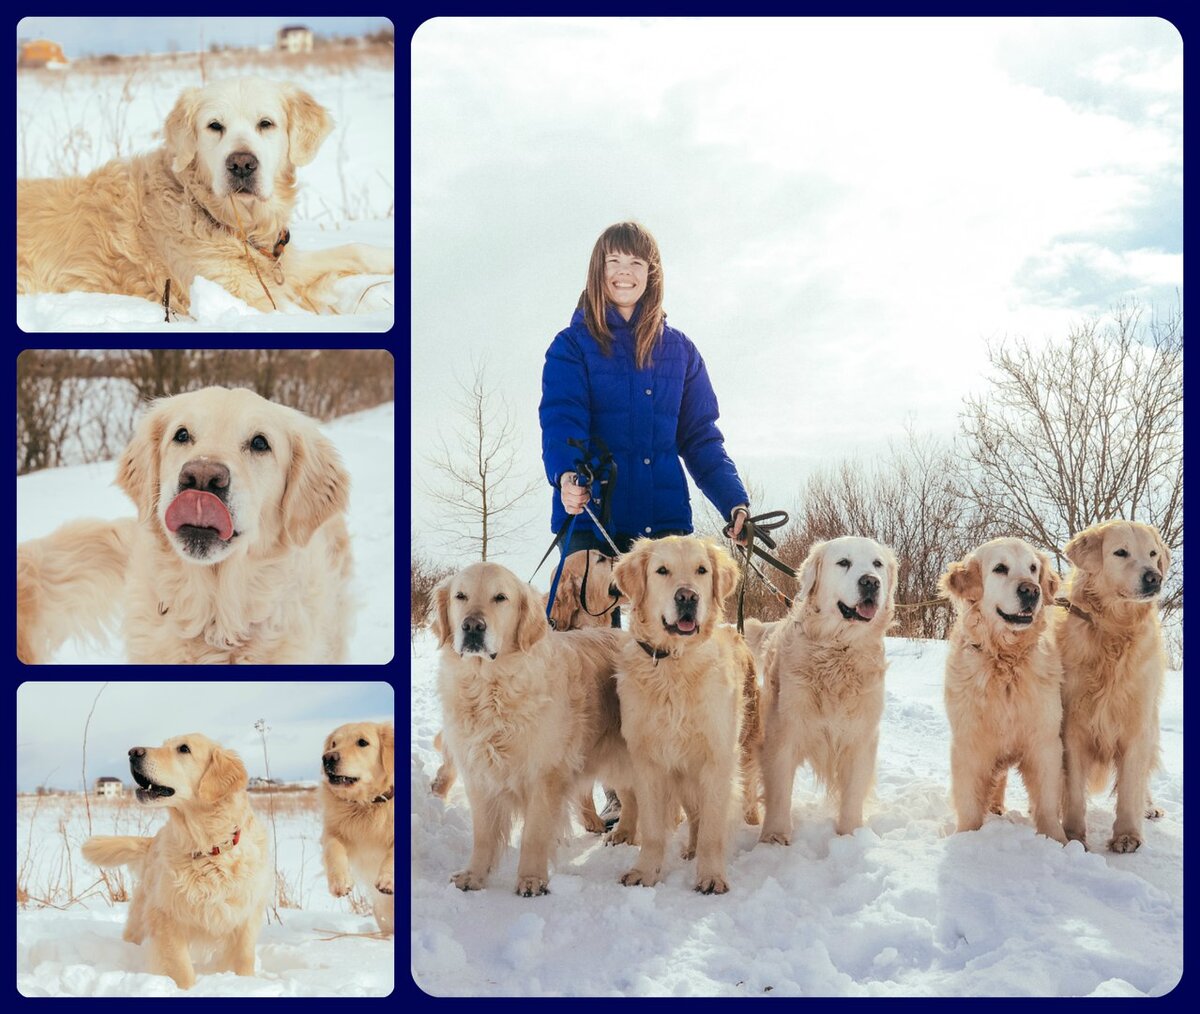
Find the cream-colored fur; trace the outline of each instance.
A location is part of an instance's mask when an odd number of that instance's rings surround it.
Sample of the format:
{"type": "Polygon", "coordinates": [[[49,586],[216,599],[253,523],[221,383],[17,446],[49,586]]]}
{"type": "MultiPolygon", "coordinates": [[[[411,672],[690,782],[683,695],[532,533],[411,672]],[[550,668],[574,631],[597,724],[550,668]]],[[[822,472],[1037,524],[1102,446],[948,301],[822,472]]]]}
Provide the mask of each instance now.
{"type": "MultiPolygon", "coordinates": [[[[617,564],[614,578],[631,603],[631,640],[623,647],[617,678],[623,731],[634,765],[641,849],[634,866],[620,878],[623,884],[654,886],[662,877],[666,846],[680,804],[688,817],[689,835],[683,858],[696,858],[695,890],[705,893],[725,893],[729,888],[726,866],[734,803],[743,782],[752,794],[745,808],[756,810],[757,759],[761,735],[757,720],[757,686],[753,657],[737,630],[719,625],[722,606],[737,581],[737,567],[725,549],[696,538],[674,536],[656,540],[639,540],[617,564]],[[666,657],[652,657],[637,641],[645,645],[666,657]]],[[[619,823],[611,838],[626,841],[619,823]]],[[[628,802],[622,793],[622,822],[628,802]]]]}
{"type": "Polygon", "coordinates": [[[623,804],[620,827],[636,827],[637,811],[628,756],[620,731],[620,711],[613,677],[615,654],[628,635],[613,628],[558,632],[549,629],[539,595],[508,569],[495,563],[476,563],[445,580],[435,589],[433,630],[440,647],[439,689],[443,708],[443,739],[462,775],[473,818],[473,848],[466,867],[450,878],[462,890],[483,889],[500,856],[514,818],[524,818],[515,892],[526,897],[548,893],[550,857],[557,837],[567,829],[567,802],[598,777],[620,791],[623,804]]]}
{"type": "Polygon", "coordinates": [[[343,659],[350,622],[347,586],[352,562],[344,518],[350,482],[335,449],[307,416],[241,389],[208,388],[155,402],[141,418],[119,464],[118,482],[138,507],[138,521],[71,523],[46,537],[18,546],[18,644],[23,662],[45,662],[69,635],[95,629],[107,618],[123,615],[126,648],[130,661],[149,663],[333,663],[343,659]],[[213,540],[206,556],[196,556],[185,539],[167,529],[165,519],[170,503],[183,485],[182,467],[196,460],[214,461],[229,469],[226,503],[236,532],[228,542],[213,540]],[[257,452],[248,445],[262,435],[270,449],[257,452]]]}
{"type": "Polygon", "coordinates": [[[863,824],[863,804],[874,780],[880,721],[884,704],[885,634],[893,619],[897,564],[891,550],[867,538],[846,537],[814,544],[801,567],[798,590],[789,613],[761,645],[765,700],[763,767],[766,809],[760,841],[786,845],[791,843],[793,790],[796,767],[806,761],[839,802],[835,832],[847,835],[863,824]]]}
{"type": "Polygon", "coordinates": [[[330,893],[339,898],[351,893],[354,877],[369,887],[376,922],[383,933],[394,933],[394,726],[386,723],[359,722],[342,725],[329,734],[324,743],[320,792],[323,816],[322,850],[330,893]]]}
{"type": "Polygon", "coordinates": [[[1066,843],[1059,815],[1062,786],[1062,665],[1048,615],[1061,582],[1048,557],[1018,538],[1001,538],[985,543],[962,560],[952,563],[938,584],[957,609],[945,671],[945,699],[951,734],[951,783],[958,832],[981,828],[986,812],[1003,813],[1008,768],[1016,764],[1025,783],[1037,832],[1066,843]]]}
{"type": "Polygon", "coordinates": [[[271,883],[265,828],[256,820],[246,795],[247,773],[238,755],[195,733],[166,740],[162,746],[131,750],[131,769],[140,786],[137,797],[142,805],[168,809],[168,821],[154,837],[98,836],[83,842],[83,858],[100,867],[131,865],[136,878],[123,938],[137,945],[149,941],[149,971],[170,977],[184,990],[195,985],[194,961],[215,954],[215,971],[230,971],[247,976],[255,975],[255,943],[262,925],[271,883]],[[173,790],[168,797],[147,792],[150,785],[173,790]]]}
{"type": "Polygon", "coordinates": [[[1159,710],[1166,665],[1158,614],[1158,601],[1170,561],[1170,552],[1154,527],[1136,522],[1110,521],[1079,532],[1064,550],[1073,567],[1067,597],[1086,618],[1073,611],[1060,618],[1060,636],[1065,682],[1063,694],[1066,785],[1063,808],[1064,828],[1068,838],[1086,841],[1086,799],[1088,790],[1099,791],[1115,777],[1116,813],[1109,848],[1118,852],[1134,852],[1142,843],[1142,816],[1162,816],[1149,795],[1149,778],[1159,762],[1159,710]]]}
{"type": "Polygon", "coordinates": [[[305,254],[289,243],[276,261],[272,251],[288,225],[296,194],[296,167],[310,164],[334,123],[311,95],[294,86],[256,78],[236,78],[184,90],[165,122],[165,147],[130,159],[112,161],[83,178],[17,180],[17,293],[88,291],[132,295],[161,303],[169,279],[171,307],[187,313],[192,280],[201,275],[260,310],[299,309],[334,313],[333,281],[346,275],[393,272],[393,251],[357,243],[305,254]],[[226,160],[234,154],[251,156],[258,166],[248,180],[236,185],[226,160]]]}

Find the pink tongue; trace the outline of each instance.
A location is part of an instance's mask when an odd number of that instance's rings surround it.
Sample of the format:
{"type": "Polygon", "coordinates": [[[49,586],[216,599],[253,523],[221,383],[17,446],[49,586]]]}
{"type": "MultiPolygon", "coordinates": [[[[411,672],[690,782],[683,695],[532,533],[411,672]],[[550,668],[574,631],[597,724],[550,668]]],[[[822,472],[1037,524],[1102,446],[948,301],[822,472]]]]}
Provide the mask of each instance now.
{"type": "Polygon", "coordinates": [[[682,631],[689,631],[695,629],[696,624],[694,620],[688,619],[679,619],[675,626],[682,631]]]}
{"type": "Polygon", "coordinates": [[[855,608],[859,615],[869,620],[874,616],[877,610],[877,605],[873,603],[861,603],[855,608]]]}
{"type": "Polygon", "coordinates": [[[220,539],[227,540],[232,536],[233,530],[232,520],[228,511],[220,499],[211,493],[194,490],[189,490],[179,493],[168,507],[165,517],[167,528],[173,532],[185,525],[215,529],[220,539]]]}

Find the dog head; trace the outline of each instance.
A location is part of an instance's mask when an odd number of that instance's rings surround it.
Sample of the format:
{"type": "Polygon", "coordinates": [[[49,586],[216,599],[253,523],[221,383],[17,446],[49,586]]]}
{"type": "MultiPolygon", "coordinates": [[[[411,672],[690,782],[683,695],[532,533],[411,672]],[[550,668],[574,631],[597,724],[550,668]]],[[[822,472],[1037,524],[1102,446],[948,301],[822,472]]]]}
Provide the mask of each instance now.
{"type": "Polygon", "coordinates": [[[388,795],[394,785],[394,726],[385,723],[359,722],[340,726],[326,737],[322,757],[322,772],[329,790],[339,799],[369,803],[388,795]]]}
{"type": "Polygon", "coordinates": [[[846,636],[856,636],[861,631],[881,636],[893,619],[898,567],[895,557],[889,548],[869,538],[849,536],[813,544],[801,566],[793,608],[819,616],[823,627],[846,636]]]}
{"type": "Polygon", "coordinates": [[[1037,627],[1048,602],[1053,602],[1060,585],[1060,580],[1047,555],[1018,538],[998,538],[985,543],[961,560],[951,564],[939,581],[939,589],[950,598],[961,612],[975,608],[988,625],[1011,631],[1037,627]]]}
{"type": "Polygon", "coordinates": [[[237,754],[225,749],[201,734],[193,733],[168,739],[159,747],[134,747],[129,750],[131,775],[138,786],[135,797],[143,805],[180,808],[190,805],[212,805],[239,791],[245,790],[248,783],[247,771],[237,754]]]}
{"type": "Polygon", "coordinates": [[[1160,597],[1170,561],[1170,553],[1156,528],[1147,524],[1127,521],[1111,521],[1090,527],[1076,535],[1066,546],[1065,555],[1079,573],[1084,574],[1092,590],[1101,597],[1140,601],[1153,601],[1160,597]]]}
{"type": "Polygon", "coordinates": [[[508,653],[528,651],[549,632],[549,627],[540,597],[532,588],[504,566],[488,561],[471,565],[443,580],[434,590],[432,629],[440,646],[464,657],[473,656],[491,660],[508,653]]]}

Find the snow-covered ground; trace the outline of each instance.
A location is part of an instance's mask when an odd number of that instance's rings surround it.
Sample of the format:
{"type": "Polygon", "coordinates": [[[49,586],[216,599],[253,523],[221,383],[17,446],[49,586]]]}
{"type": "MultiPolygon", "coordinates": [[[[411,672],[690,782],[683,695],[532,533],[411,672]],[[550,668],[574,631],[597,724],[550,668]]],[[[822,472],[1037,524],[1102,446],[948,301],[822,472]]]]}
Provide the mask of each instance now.
{"type": "MultiPolygon", "coordinates": [[[[373,60],[348,68],[313,64],[302,71],[273,66],[219,67],[210,72],[210,80],[243,75],[291,81],[309,92],[332,113],[336,126],[312,163],[297,170],[300,190],[291,224],[292,242],[299,249],[316,249],[356,242],[395,248],[394,77],[393,68],[373,60]]],[[[93,73],[75,68],[59,74],[21,73],[17,80],[17,176],[23,178],[85,175],[112,159],[144,152],[161,145],[164,120],[182,89],[202,84],[197,67],[147,60],[127,62],[119,72],[93,73]]],[[[394,325],[394,276],[359,276],[342,281],[340,308],[346,316],[257,311],[214,286],[194,288],[193,318],[165,322],[160,304],[134,297],[82,292],[17,296],[17,324],[23,331],[165,331],[386,331],[394,325]],[[359,297],[369,285],[371,289],[360,305],[359,297]]]]}
{"type": "Polygon", "coordinates": [[[260,793],[251,796],[257,814],[267,827],[268,839],[277,843],[279,879],[286,887],[287,902],[278,908],[280,923],[270,918],[259,936],[256,976],[239,977],[230,972],[207,973],[198,965],[198,982],[190,991],[180,990],[168,977],[146,973],[146,948],[121,940],[128,903],[108,901],[95,869],[80,858],[79,845],[90,834],[154,834],[165,821],[164,814],[140,810],[132,800],[93,800],[91,831],[81,797],[18,798],[17,813],[18,884],[32,899],[17,911],[17,989],[26,996],[379,996],[391,993],[394,983],[394,938],[378,938],[378,928],[359,887],[349,899],[334,898],[328,891],[321,860],[321,820],[314,791],[299,798],[279,797],[274,835],[268,814],[268,799],[260,793]]]}
{"type": "MultiPolygon", "coordinates": [[[[1010,777],[1007,815],[989,818],[979,832],[955,834],[949,798],[949,731],[941,699],[946,643],[888,639],[887,704],[882,723],[876,791],[867,808],[866,826],[851,836],[834,835],[832,813],[806,772],[799,775],[793,803],[796,831],[791,848],[757,845],[757,829],[739,824],[732,841],[729,895],[700,897],[691,890],[692,865],[668,850],[668,874],[656,888],[627,888],[616,882],[635,854],[631,846],[606,847],[579,827],[560,849],[547,897],[527,899],[514,895],[516,852],[510,848],[483,892],[463,893],[448,883],[450,873],[463,867],[470,852],[470,814],[460,782],[444,802],[428,792],[439,761],[431,743],[441,724],[433,638],[421,632],[412,641],[412,843],[411,973],[422,990],[435,995],[645,996],[1122,996],[1166,994],[1179,982],[1183,967],[1182,673],[1169,671],[1162,711],[1163,766],[1151,788],[1166,817],[1147,824],[1146,842],[1136,854],[1087,853],[1077,842],[1064,847],[1034,833],[1019,776],[1010,777]]],[[[1090,841],[1106,841],[1113,817],[1111,798],[1095,796],[1087,814],[1090,841]]]]}
{"type": "MultiPolygon", "coordinates": [[[[336,445],[352,477],[348,520],[354,557],[353,593],[356,601],[355,628],[350,642],[348,662],[360,664],[386,664],[394,654],[394,600],[395,578],[394,547],[394,402],[325,423],[323,430],[336,445]]],[[[132,502],[115,484],[116,461],[42,470],[17,478],[17,542],[46,535],[67,521],[85,517],[113,518],[136,515],[132,502]]],[[[125,660],[119,637],[113,637],[106,646],[69,641],[52,661],[56,663],[117,663],[125,660]]]]}

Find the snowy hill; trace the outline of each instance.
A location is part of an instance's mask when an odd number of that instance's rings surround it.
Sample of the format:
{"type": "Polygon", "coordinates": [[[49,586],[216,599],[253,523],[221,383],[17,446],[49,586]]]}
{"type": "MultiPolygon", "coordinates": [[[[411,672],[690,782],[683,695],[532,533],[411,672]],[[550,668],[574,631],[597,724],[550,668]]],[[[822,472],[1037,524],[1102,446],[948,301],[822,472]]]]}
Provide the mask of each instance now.
{"type": "MultiPolygon", "coordinates": [[[[627,888],[616,882],[635,854],[630,846],[607,847],[580,828],[560,849],[547,897],[527,899],[514,895],[516,852],[509,848],[484,892],[462,893],[447,881],[470,854],[471,817],[460,782],[444,803],[427,788],[440,760],[431,743],[441,724],[433,638],[422,632],[412,642],[412,895],[411,968],[416,984],[432,995],[640,996],[1108,996],[1163,995],[1179,982],[1183,967],[1182,673],[1169,672],[1162,710],[1163,766],[1151,786],[1167,816],[1147,825],[1146,842],[1136,854],[1087,853],[1077,842],[1064,847],[1034,834],[1019,776],[1010,777],[1007,815],[989,818],[979,832],[956,834],[949,799],[949,732],[942,701],[945,643],[890,639],[876,790],[867,807],[866,826],[851,836],[835,836],[831,811],[803,768],[792,801],[797,828],[791,848],[757,845],[757,829],[740,824],[732,841],[729,895],[700,897],[691,890],[691,865],[669,848],[666,879],[654,888],[627,888]]],[[[1106,841],[1113,817],[1111,799],[1095,796],[1087,814],[1090,841],[1106,841]]]]}
{"type": "MultiPolygon", "coordinates": [[[[321,427],[338,448],[351,476],[349,523],[354,557],[353,591],[357,605],[354,632],[350,641],[348,662],[360,664],[384,664],[394,655],[394,402],[328,422],[321,427]]],[[[113,518],[137,515],[128,496],[115,485],[116,461],[43,470],[17,478],[17,542],[46,535],[65,522],[85,517],[113,518]]],[[[118,637],[105,647],[68,642],[54,659],[55,663],[114,663],[124,661],[118,637]]]]}

